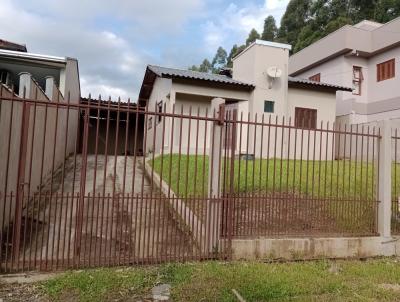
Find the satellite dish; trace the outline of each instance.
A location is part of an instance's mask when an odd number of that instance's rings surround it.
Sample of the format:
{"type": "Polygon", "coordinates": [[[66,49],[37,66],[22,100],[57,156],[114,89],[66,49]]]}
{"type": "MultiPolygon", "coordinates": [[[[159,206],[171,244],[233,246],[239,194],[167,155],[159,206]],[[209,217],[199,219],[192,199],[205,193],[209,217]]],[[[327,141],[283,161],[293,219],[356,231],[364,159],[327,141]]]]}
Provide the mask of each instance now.
{"type": "Polygon", "coordinates": [[[267,69],[268,81],[268,85],[269,89],[271,89],[273,84],[274,80],[281,77],[282,75],[282,70],[281,70],[277,67],[276,66],[272,66],[267,69]]]}
{"type": "Polygon", "coordinates": [[[280,78],[282,75],[282,70],[281,70],[277,67],[276,66],[272,66],[267,69],[267,75],[271,78],[275,79],[276,78],[280,78]]]}

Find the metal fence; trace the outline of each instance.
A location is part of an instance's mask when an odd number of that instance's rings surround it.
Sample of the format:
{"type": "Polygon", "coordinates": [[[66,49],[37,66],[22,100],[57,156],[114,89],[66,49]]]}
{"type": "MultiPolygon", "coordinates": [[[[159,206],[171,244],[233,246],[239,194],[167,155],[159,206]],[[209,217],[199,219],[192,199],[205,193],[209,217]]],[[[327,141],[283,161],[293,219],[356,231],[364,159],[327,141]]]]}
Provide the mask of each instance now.
{"type": "Polygon", "coordinates": [[[2,92],[1,99],[0,222],[1,272],[56,269],[202,259],[226,259],[230,257],[232,240],[239,237],[270,236],[333,236],[364,236],[377,234],[377,210],[376,183],[379,130],[374,128],[359,128],[322,123],[306,128],[295,127],[295,120],[266,116],[250,116],[220,107],[213,111],[155,104],[154,108],[143,108],[131,103],[86,99],[74,103],[68,98],[56,102],[21,98],[2,92]]]}
{"type": "Polygon", "coordinates": [[[391,222],[391,228],[392,234],[396,235],[400,235],[400,175],[400,159],[398,155],[400,138],[400,131],[396,128],[392,130],[392,154],[394,154],[393,158],[392,169],[392,206],[391,211],[392,215],[391,222]]]}

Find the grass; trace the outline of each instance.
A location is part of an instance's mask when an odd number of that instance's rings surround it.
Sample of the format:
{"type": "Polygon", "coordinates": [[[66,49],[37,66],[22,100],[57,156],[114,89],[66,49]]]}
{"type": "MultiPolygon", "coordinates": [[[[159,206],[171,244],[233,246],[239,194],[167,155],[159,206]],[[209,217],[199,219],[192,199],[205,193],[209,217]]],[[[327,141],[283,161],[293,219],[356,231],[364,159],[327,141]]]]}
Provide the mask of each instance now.
{"type": "MultiPolygon", "coordinates": [[[[270,192],[275,191],[300,193],[309,196],[320,198],[358,199],[373,200],[377,199],[375,190],[377,170],[376,166],[371,162],[367,162],[344,160],[327,161],[285,160],[273,159],[258,159],[251,161],[234,159],[234,188],[236,192],[270,192]]],[[[154,164],[151,159],[149,163],[153,165],[156,172],[170,185],[172,190],[180,197],[186,197],[191,196],[202,197],[206,196],[208,189],[208,156],[182,155],[173,154],[155,157],[154,164]],[[168,172],[171,166],[171,174],[168,172]]],[[[395,175],[395,164],[393,164],[392,175],[392,189],[394,201],[396,199],[395,192],[400,192],[400,164],[397,164],[396,179],[395,175]]]]}
{"type": "Polygon", "coordinates": [[[397,259],[391,258],[364,261],[327,261],[279,263],[245,262],[213,262],[178,264],[169,264],[156,267],[141,267],[121,269],[100,269],[66,273],[44,283],[41,287],[44,294],[52,300],[61,300],[71,296],[80,301],[107,301],[111,300],[126,301],[134,301],[148,295],[152,287],[159,283],[169,283],[172,287],[172,301],[219,301],[224,302],[237,301],[230,289],[236,289],[248,302],[257,301],[399,301],[400,292],[392,289],[384,288],[385,284],[400,286],[400,266],[397,259]]]}
{"type": "MultiPolygon", "coordinates": [[[[332,161],[319,161],[267,159],[257,159],[253,161],[240,160],[236,159],[234,163],[234,187],[236,192],[269,192],[273,191],[294,192],[314,197],[352,199],[356,197],[374,200],[373,183],[376,172],[372,163],[358,162],[346,160],[332,161]]],[[[208,156],[180,155],[173,154],[171,158],[167,155],[157,157],[154,161],[154,169],[160,175],[162,171],[163,178],[180,197],[192,196],[203,196],[207,194],[208,180],[208,156]],[[171,180],[168,171],[172,167],[171,180]]]]}

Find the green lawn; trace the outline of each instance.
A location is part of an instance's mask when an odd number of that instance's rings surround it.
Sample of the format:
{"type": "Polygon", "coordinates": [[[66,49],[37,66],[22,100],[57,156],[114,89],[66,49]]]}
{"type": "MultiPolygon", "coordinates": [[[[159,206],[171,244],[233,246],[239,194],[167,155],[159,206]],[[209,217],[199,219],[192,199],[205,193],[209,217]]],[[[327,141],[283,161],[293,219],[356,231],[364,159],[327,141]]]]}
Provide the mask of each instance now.
{"type": "Polygon", "coordinates": [[[178,264],[171,264],[145,267],[100,269],[66,273],[44,283],[40,287],[42,293],[51,300],[64,300],[68,298],[75,301],[137,301],[148,295],[154,285],[161,283],[172,284],[172,300],[189,302],[206,301],[237,301],[231,290],[236,289],[247,302],[256,301],[400,301],[400,266],[397,259],[389,258],[363,261],[326,261],[282,263],[244,262],[213,262],[178,264]]]}
{"type": "MultiPolygon", "coordinates": [[[[240,160],[236,159],[234,163],[234,187],[236,192],[267,192],[276,191],[300,193],[309,196],[324,198],[362,199],[375,200],[373,189],[374,176],[377,172],[372,163],[350,161],[346,160],[332,161],[319,161],[267,159],[257,159],[253,161],[240,160]]],[[[171,185],[172,190],[180,196],[203,196],[207,194],[208,178],[208,156],[191,156],[173,154],[172,156],[166,155],[155,158],[154,163],[154,168],[157,173],[162,175],[164,180],[171,185]],[[170,166],[173,172],[169,175],[170,166]]],[[[148,163],[153,164],[152,159],[148,163]]]]}

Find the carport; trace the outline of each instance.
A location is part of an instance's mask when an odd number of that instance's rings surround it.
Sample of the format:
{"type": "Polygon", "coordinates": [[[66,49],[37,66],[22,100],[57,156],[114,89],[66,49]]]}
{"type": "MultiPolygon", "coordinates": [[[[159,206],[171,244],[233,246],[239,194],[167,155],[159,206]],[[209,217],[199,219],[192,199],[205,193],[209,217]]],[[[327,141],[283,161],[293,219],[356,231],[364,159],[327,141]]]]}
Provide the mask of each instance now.
{"type": "MultiPolygon", "coordinates": [[[[88,137],[87,150],[88,154],[126,155],[139,155],[143,155],[144,115],[131,111],[137,108],[137,103],[118,102],[81,98],[82,105],[90,103],[88,137]],[[120,110],[114,110],[118,108],[120,110]]],[[[82,110],[80,122],[80,149],[82,152],[83,142],[83,137],[84,113],[82,110]]]]}

